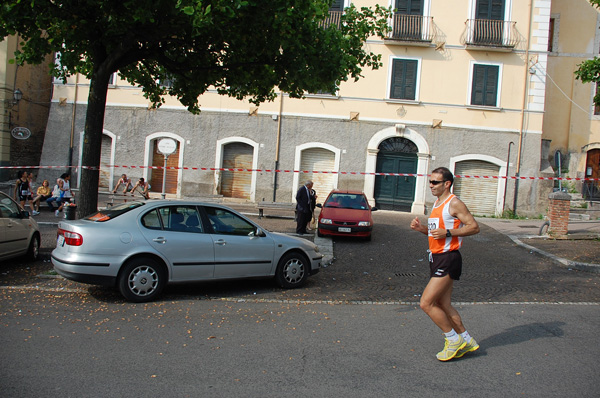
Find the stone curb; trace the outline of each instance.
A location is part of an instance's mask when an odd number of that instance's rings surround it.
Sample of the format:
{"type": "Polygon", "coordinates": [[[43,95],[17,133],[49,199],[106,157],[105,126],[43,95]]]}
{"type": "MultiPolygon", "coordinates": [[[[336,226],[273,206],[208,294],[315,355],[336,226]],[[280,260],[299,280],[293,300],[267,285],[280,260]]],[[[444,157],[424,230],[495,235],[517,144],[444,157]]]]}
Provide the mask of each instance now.
{"type": "Polygon", "coordinates": [[[513,235],[506,235],[518,245],[537,253],[550,258],[553,260],[566,267],[589,272],[600,273],[600,265],[597,264],[578,262],[559,257],[555,255],[545,251],[526,244],[521,241],[517,236],[513,235]]]}

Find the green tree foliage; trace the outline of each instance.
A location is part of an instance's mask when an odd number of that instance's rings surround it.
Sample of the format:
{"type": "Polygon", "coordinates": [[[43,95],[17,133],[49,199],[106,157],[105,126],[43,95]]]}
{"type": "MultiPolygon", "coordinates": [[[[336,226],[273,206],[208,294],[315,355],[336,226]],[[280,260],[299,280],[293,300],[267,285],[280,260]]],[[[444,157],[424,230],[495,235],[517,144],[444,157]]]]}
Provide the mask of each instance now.
{"type": "MultiPolygon", "coordinates": [[[[578,68],[575,72],[575,77],[585,83],[592,82],[600,83],[600,58],[597,56],[590,60],[587,60],[578,65],[578,68]]],[[[600,9],[600,0],[589,0],[592,5],[600,9]]],[[[594,97],[594,102],[596,105],[600,105],[600,93],[597,93],[594,97]]]]}
{"type": "Polygon", "coordinates": [[[381,66],[380,55],[364,50],[365,39],[375,35],[384,37],[391,10],[380,7],[357,9],[354,5],[346,9],[339,26],[325,24],[331,0],[27,0],[5,0],[0,6],[0,38],[17,33],[23,41],[14,57],[18,63],[41,63],[46,54],[56,52],[58,62],[53,67],[53,75],[64,79],[78,72],[91,80],[85,126],[81,176],[82,180],[78,212],[80,216],[96,211],[101,141],[108,83],[111,75],[116,72],[130,83],[141,87],[146,98],[156,107],[164,103],[164,95],[175,96],[190,112],[200,112],[199,96],[214,86],[219,93],[259,104],[276,98],[275,87],[294,97],[302,97],[305,92],[334,91],[343,81],[360,78],[363,67],[377,68],[381,66]],[[161,86],[159,82],[168,80],[173,83],[168,87],[161,86]]]}

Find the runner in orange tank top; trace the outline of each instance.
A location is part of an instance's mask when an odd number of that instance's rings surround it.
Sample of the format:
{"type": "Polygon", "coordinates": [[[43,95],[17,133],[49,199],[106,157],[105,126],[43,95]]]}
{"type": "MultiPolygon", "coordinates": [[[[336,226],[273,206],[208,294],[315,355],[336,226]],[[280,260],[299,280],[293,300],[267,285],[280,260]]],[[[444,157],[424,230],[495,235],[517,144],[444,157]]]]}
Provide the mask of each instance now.
{"type": "Polygon", "coordinates": [[[428,236],[429,244],[430,281],[423,292],[420,303],[421,308],[443,332],[445,336],[445,345],[443,350],[436,355],[438,360],[443,361],[461,357],[468,352],[477,350],[479,346],[466,330],[459,312],[450,304],[454,281],[459,279],[462,271],[462,258],[458,249],[462,246],[462,237],[473,235],[479,232],[478,224],[463,202],[450,192],[454,178],[449,169],[441,167],[431,171],[430,188],[432,193],[437,199],[426,225],[421,223],[417,216],[411,223],[411,228],[428,236]]]}

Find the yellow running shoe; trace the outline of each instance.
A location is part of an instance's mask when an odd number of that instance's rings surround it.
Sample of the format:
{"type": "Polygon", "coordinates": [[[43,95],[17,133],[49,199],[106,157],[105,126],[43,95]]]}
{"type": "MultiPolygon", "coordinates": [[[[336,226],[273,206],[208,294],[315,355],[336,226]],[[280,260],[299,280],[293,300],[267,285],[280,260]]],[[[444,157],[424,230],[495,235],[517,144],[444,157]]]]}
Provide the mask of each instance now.
{"type": "Polygon", "coordinates": [[[463,337],[459,335],[459,339],[455,342],[451,342],[446,339],[445,345],[443,350],[436,355],[437,359],[441,361],[446,361],[450,360],[455,357],[458,351],[466,346],[466,343],[463,337]]]}
{"type": "Polygon", "coordinates": [[[469,342],[461,349],[456,353],[455,358],[460,358],[466,354],[466,353],[475,351],[480,348],[478,344],[474,338],[471,338],[469,342]]]}

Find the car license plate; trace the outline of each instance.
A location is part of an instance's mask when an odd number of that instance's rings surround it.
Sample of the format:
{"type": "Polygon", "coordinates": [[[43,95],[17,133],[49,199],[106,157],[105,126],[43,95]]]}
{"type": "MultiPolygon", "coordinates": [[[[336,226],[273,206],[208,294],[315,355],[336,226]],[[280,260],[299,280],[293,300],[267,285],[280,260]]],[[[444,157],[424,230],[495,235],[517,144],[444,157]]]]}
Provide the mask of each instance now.
{"type": "Polygon", "coordinates": [[[343,227],[338,227],[338,232],[342,232],[349,233],[351,232],[351,228],[343,227]]]}
{"type": "Polygon", "coordinates": [[[64,246],[64,242],[65,242],[64,236],[60,235],[59,235],[57,239],[57,247],[59,247],[64,246]]]}

